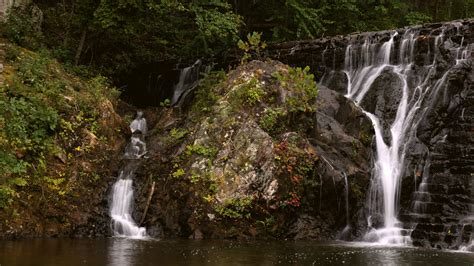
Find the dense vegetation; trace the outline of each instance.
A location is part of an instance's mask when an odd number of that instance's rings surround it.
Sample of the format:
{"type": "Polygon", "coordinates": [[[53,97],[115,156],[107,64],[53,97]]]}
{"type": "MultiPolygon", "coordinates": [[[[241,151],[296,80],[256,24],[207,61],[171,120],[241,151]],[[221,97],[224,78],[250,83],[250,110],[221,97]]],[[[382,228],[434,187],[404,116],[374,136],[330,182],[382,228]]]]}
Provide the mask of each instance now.
{"type": "Polygon", "coordinates": [[[89,0],[67,0],[61,1],[35,0],[33,5],[28,8],[17,9],[10,13],[9,19],[2,32],[19,44],[35,48],[43,46],[51,48],[55,56],[64,62],[73,65],[88,65],[106,75],[117,76],[140,64],[184,60],[220,55],[234,48],[239,37],[254,31],[263,33],[262,39],[268,42],[313,38],[325,35],[330,35],[361,31],[380,30],[427,22],[444,21],[461,18],[474,17],[474,0],[442,0],[430,1],[408,0],[271,0],[246,0],[242,1],[220,0],[142,0],[95,1],[89,0]]]}
{"type": "MultiPolygon", "coordinates": [[[[106,128],[114,123],[113,117],[105,118],[110,122],[105,122],[103,116],[113,112],[112,102],[116,100],[118,95],[105,78],[100,76],[87,79],[79,79],[66,71],[45,51],[34,53],[3,41],[2,51],[5,55],[3,66],[4,84],[0,88],[0,208],[8,206],[18,196],[17,187],[27,191],[41,191],[44,197],[46,191],[53,191],[52,195],[61,197],[66,193],[65,186],[58,186],[63,183],[71,184],[67,178],[73,176],[79,161],[88,161],[91,153],[96,161],[102,158],[96,153],[109,146],[105,143],[115,132],[116,128],[106,128]]],[[[100,178],[96,173],[89,173],[79,170],[82,179],[92,180],[100,178]]]]}

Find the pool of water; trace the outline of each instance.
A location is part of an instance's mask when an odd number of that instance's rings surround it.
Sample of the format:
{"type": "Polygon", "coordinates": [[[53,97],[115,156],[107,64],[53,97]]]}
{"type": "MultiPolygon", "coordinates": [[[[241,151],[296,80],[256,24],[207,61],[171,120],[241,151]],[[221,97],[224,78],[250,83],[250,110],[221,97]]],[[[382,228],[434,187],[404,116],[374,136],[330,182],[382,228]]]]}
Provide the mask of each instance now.
{"type": "Polygon", "coordinates": [[[226,241],[204,240],[200,241],[184,240],[137,240],[118,238],[106,238],[102,239],[44,239],[8,241],[0,241],[0,266],[17,265],[149,265],[365,265],[450,265],[474,265],[474,253],[451,252],[405,247],[364,246],[359,244],[335,242],[331,243],[288,241],[226,241]]]}

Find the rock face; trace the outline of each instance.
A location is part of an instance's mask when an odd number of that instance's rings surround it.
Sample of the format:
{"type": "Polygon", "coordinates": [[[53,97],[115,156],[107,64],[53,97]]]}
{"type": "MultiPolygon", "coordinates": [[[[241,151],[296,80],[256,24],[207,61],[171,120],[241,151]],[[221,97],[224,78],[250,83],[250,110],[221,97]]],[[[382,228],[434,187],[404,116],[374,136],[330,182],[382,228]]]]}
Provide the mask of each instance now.
{"type": "Polygon", "coordinates": [[[474,198],[474,149],[474,82],[473,59],[462,64],[455,66],[449,70],[444,95],[439,95],[438,99],[433,102],[424,120],[420,123],[417,133],[417,141],[411,145],[413,152],[408,159],[404,187],[405,191],[413,190],[413,175],[418,177],[417,183],[418,191],[413,193],[408,201],[408,194],[404,200],[402,212],[404,221],[414,226],[412,237],[415,245],[429,246],[443,248],[455,248],[470,241],[474,216],[473,202],[474,198]]]}
{"type": "Polygon", "coordinates": [[[352,223],[350,234],[356,234],[358,229],[356,225],[357,214],[354,210],[361,208],[369,177],[371,128],[369,121],[356,106],[340,94],[320,86],[316,101],[314,84],[309,74],[302,70],[289,69],[281,63],[253,61],[230,72],[225,80],[208,92],[202,87],[197,89],[197,98],[193,106],[180,117],[176,110],[163,111],[155,128],[149,134],[148,141],[150,149],[147,161],[137,175],[144,185],[137,188],[136,217],[141,217],[150,187],[145,185],[153,179],[159,184],[155,190],[143,225],[147,227],[150,234],[156,236],[175,236],[195,238],[224,238],[279,237],[302,239],[333,239],[348,223],[352,223]],[[215,100],[212,106],[204,111],[196,109],[203,93],[212,94],[215,100]],[[345,207],[345,193],[347,189],[350,206],[345,207]],[[346,187],[343,175],[347,175],[350,186],[346,187]],[[347,218],[346,209],[352,210],[347,218]]]}
{"type": "MultiPolygon", "coordinates": [[[[438,89],[428,93],[420,107],[422,111],[417,113],[414,134],[407,139],[406,148],[407,152],[403,168],[398,216],[407,229],[412,229],[411,236],[414,245],[420,246],[444,248],[457,248],[473,240],[471,235],[474,212],[473,206],[474,200],[474,156],[473,143],[474,139],[473,98],[473,81],[474,19],[447,23],[428,24],[408,29],[399,29],[390,31],[356,34],[308,41],[279,44],[270,49],[270,54],[289,65],[312,66],[321,83],[338,92],[347,93],[347,76],[343,71],[347,71],[348,62],[356,66],[361,64],[365,58],[354,58],[349,55],[347,47],[351,45],[356,50],[368,41],[370,49],[377,49],[396,32],[390,64],[395,65],[403,63],[404,57],[398,56],[402,46],[402,36],[412,32],[415,39],[413,50],[413,65],[407,73],[407,85],[412,96],[417,94],[414,84],[419,83],[419,78],[427,75],[426,70],[431,71],[423,86],[438,89]]],[[[387,71],[380,74],[374,82],[360,104],[366,110],[381,118],[385,142],[389,144],[390,136],[389,125],[393,122],[402,93],[399,77],[387,71]]]]}

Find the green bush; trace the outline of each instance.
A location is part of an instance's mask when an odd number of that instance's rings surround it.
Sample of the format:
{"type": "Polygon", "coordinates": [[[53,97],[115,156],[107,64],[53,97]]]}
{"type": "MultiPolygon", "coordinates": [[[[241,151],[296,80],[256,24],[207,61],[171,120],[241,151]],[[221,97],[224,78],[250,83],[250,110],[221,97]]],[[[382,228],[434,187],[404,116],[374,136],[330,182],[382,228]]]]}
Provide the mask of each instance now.
{"type": "Polygon", "coordinates": [[[225,71],[222,70],[218,71],[212,71],[208,73],[204,73],[202,78],[199,82],[199,84],[195,90],[195,99],[192,108],[192,113],[195,114],[209,113],[219,97],[218,96],[218,90],[221,86],[223,82],[226,77],[225,71]]]}
{"type": "Polygon", "coordinates": [[[318,89],[314,80],[314,75],[309,73],[310,69],[308,65],[303,69],[299,67],[296,68],[288,67],[288,73],[275,72],[274,76],[277,80],[282,88],[285,88],[289,93],[289,94],[285,101],[285,104],[289,112],[315,112],[316,110],[315,100],[316,100],[318,93],[318,89]]]}
{"type": "Polygon", "coordinates": [[[259,81],[255,76],[248,81],[244,83],[239,86],[235,93],[237,97],[241,103],[245,103],[251,105],[255,105],[256,103],[260,103],[266,93],[262,87],[262,86],[259,81]]]}
{"type": "Polygon", "coordinates": [[[238,48],[242,50],[244,54],[241,60],[241,64],[246,62],[254,56],[259,60],[263,59],[262,58],[262,52],[267,46],[266,42],[265,42],[261,40],[262,34],[263,33],[253,32],[251,35],[250,32],[247,36],[247,41],[239,40],[237,44],[238,48]]]}
{"type": "Polygon", "coordinates": [[[264,114],[259,121],[259,124],[262,129],[268,132],[272,132],[274,130],[279,118],[285,115],[285,113],[283,109],[279,108],[266,108],[264,114]]]}
{"type": "Polygon", "coordinates": [[[237,219],[246,218],[250,218],[251,214],[251,210],[252,198],[241,198],[243,199],[235,198],[230,199],[226,199],[223,204],[215,207],[215,210],[218,215],[223,218],[237,219]]]}

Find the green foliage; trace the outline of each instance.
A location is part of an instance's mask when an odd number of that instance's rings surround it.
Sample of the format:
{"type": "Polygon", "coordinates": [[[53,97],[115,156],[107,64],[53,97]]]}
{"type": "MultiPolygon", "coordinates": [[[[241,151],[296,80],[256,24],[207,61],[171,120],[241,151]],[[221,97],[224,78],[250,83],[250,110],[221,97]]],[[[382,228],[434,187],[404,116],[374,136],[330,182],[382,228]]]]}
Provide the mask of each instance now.
{"type": "Polygon", "coordinates": [[[248,33],[248,41],[239,41],[239,46],[245,51],[244,60],[253,55],[259,57],[265,41],[280,42],[361,31],[383,30],[431,21],[442,21],[474,17],[474,0],[411,1],[405,0],[288,0],[263,1],[245,0],[240,1],[220,0],[205,1],[201,0],[168,0],[164,1],[146,0],[141,1],[123,0],[117,1],[105,0],[99,1],[87,0],[53,1],[39,0],[34,2],[43,12],[43,21],[39,24],[38,8],[33,5],[26,8],[13,8],[7,21],[1,25],[3,35],[16,42],[29,47],[50,47],[54,52],[55,57],[71,65],[77,62],[85,64],[105,75],[117,77],[134,67],[143,64],[226,54],[235,44],[238,39],[248,33]],[[243,27],[246,32],[239,32],[243,27]]]}
{"type": "Polygon", "coordinates": [[[233,219],[250,218],[251,214],[251,210],[252,200],[251,198],[231,198],[224,201],[222,205],[217,205],[215,208],[216,213],[223,218],[233,219]]]}
{"type": "Polygon", "coordinates": [[[215,158],[218,152],[217,148],[213,147],[208,147],[200,145],[187,145],[186,148],[185,154],[189,156],[193,155],[194,154],[202,156],[209,158],[215,158]]]}
{"type": "Polygon", "coordinates": [[[262,87],[262,86],[259,81],[256,77],[252,77],[252,78],[242,84],[239,85],[235,93],[237,98],[240,102],[245,103],[250,105],[254,105],[257,103],[261,102],[262,98],[264,97],[266,93],[262,87]]]}
{"type": "Polygon", "coordinates": [[[274,76],[277,80],[282,88],[284,88],[290,92],[289,95],[285,101],[286,106],[289,112],[315,112],[316,108],[315,103],[316,98],[318,94],[318,89],[314,80],[314,75],[309,73],[310,68],[308,66],[303,69],[299,67],[296,68],[288,67],[288,73],[275,72],[274,76]]]}
{"type": "Polygon", "coordinates": [[[20,50],[15,47],[11,46],[7,46],[6,48],[5,46],[5,59],[9,61],[14,61],[20,54],[20,50]]]}
{"type": "Polygon", "coordinates": [[[268,107],[270,108],[266,108],[264,114],[259,121],[259,124],[262,129],[268,132],[272,132],[275,128],[280,117],[282,117],[286,114],[282,108],[274,108],[268,107]]]}
{"type": "Polygon", "coordinates": [[[114,1],[73,0],[60,2],[36,1],[44,13],[44,28],[48,35],[46,42],[49,47],[53,47],[64,60],[71,63],[79,59],[79,63],[92,63],[95,69],[106,75],[119,75],[140,64],[159,62],[163,60],[175,60],[179,58],[192,58],[215,55],[226,50],[234,44],[238,39],[239,30],[243,23],[241,16],[233,12],[231,4],[224,0],[202,1],[177,1],[173,0],[161,1],[150,0],[138,1],[114,1]],[[85,36],[82,52],[77,59],[78,45],[85,36]]]}
{"type": "Polygon", "coordinates": [[[407,20],[408,25],[418,25],[429,22],[433,19],[431,17],[425,14],[417,12],[409,12],[405,17],[406,22],[407,20]]]}
{"type": "Polygon", "coordinates": [[[174,139],[174,140],[178,140],[184,138],[188,133],[189,132],[185,129],[173,128],[170,132],[170,137],[174,139]]]}
{"type": "Polygon", "coordinates": [[[183,142],[186,135],[189,133],[187,129],[181,128],[174,128],[170,131],[169,135],[164,138],[164,142],[168,145],[176,145],[183,142]]]}
{"type": "Polygon", "coordinates": [[[216,6],[213,8],[209,8],[205,5],[190,5],[190,9],[195,15],[195,22],[198,27],[199,33],[196,38],[196,44],[199,40],[205,54],[212,54],[212,45],[218,43],[227,45],[236,40],[239,32],[239,28],[242,22],[240,16],[231,11],[231,5],[223,1],[214,0],[211,5],[216,6]]]}
{"type": "Polygon", "coordinates": [[[9,51],[15,51],[8,64],[10,69],[3,87],[0,87],[0,185],[2,192],[0,205],[7,206],[11,199],[6,197],[17,195],[13,191],[29,185],[35,186],[45,184],[48,189],[53,190],[60,194],[65,192],[60,188],[65,181],[65,177],[49,176],[47,164],[51,157],[60,154],[70,154],[80,152],[86,152],[89,148],[84,142],[83,130],[87,130],[96,135],[101,134],[97,119],[105,100],[112,100],[118,97],[117,90],[111,88],[107,80],[101,76],[85,81],[75,79],[57,65],[47,52],[34,53],[21,50],[8,44],[4,47],[9,51]]]}
{"type": "Polygon", "coordinates": [[[194,92],[195,92],[195,98],[193,102],[192,109],[192,114],[197,115],[210,112],[212,108],[215,104],[218,99],[218,91],[226,77],[225,71],[221,70],[219,71],[212,71],[208,73],[204,73],[203,76],[194,92]]]}
{"type": "Polygon", "coordinates": [[[241,60],[241,63],[243,63],[250,59],[254,54],[259,61],[262,57],[261,53],[267,46],[266,42],[262,41],[261,39],[262,33],[254,32],[251,35],[250,32],[247,36],[247,41],[239,40],[237,44],[239,49],[241,49],[244,53],[244,54],[241,60]]]}
{"type": "MultiPolygon", "coordinates": [[[[319,9],[312,6],[305,1],[295,0],[286,0],[285,2],[287,10],[291,15],[292,20],[293,21],[289,22],[294,24],[294,28],[287,32],[294,36],[298,39],[313,38],[324,31],[325,29],[323,25],[324,21],[321,17],[321,13],[324,11],[325,7],[323,6],[319,9]]],[[[274,30],[278,31],[278,28],[274,30]]]]}
{"type": "Polygon", "coordinates": [[[6,208],[7,207],[13,202],[13,198],[16,196],[16,192],[10,187],[5,185],[0,185],[0,209],[6,208]]]}
{"type": "Polygon", "coordinates": [[[199,182],[200,180],[200,176],[196,174],[192,174],[189,178],[190,182],[193,184],[195,184],[199,182]]]}
{"type": "Polygon", "coordinates": [[[44,177],[43,178],[43,182],[47,185],[49,189],[58,191],[62,189],[61,188],[60,185],[66,180],[63,178],[54,178],[46,176],[44,177]]]}
{"type": "Polygon", "coordinates": [[[165,99],[164,101],[160,102],[160,106],[162,107],[166,107],[167,108],[171,106],[171,102],[170,99],[165,99]]]}
{"type": "Polygon", "coordinates": [[[180,168],[179,168],[173,172],[172,175],[173,178],[179,178],[185,175],[185,173],[184,169],[180,168]]]}

